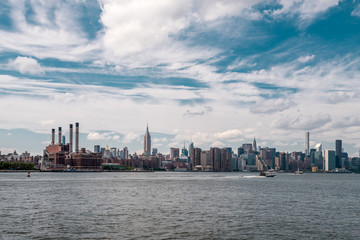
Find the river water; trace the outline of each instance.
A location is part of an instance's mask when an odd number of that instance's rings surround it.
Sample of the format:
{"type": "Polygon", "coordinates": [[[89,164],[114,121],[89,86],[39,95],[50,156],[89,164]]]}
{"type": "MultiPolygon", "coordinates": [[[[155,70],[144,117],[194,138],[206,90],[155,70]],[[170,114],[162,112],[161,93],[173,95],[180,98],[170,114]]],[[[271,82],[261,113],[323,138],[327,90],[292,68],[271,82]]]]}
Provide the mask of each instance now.
{"type": "Polygon", "coordinates": [[[29,179],[23,171],[22,173],[0,173],[0,239],[218,239],[360,239],[360,175],[352,174],[310,174],[297,175],[283,173],[274,178],[259,177],[256,173],[191,173],[163,172],[139,173],[46,173],[34,172],[29,179]]]}

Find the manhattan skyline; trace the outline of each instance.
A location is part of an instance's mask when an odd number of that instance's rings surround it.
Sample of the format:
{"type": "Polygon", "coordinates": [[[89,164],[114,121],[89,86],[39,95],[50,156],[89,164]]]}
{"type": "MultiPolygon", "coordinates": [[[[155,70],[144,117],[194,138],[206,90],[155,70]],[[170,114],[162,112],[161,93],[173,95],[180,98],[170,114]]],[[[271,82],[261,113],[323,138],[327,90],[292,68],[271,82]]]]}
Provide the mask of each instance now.
{"type": "MultiPolygon", "coordinates": [[[[241,143],[251,143],[255,136],[260,147],[275,147],[280,151],[304,150],[304,132],[310,132],[310,148],[320,141],[326,149],[335,149],[334,141],[341,138],[344,150],[351,156],[357,156],[360,148],[359,86],[360,67],[359,48],[360,1],[298,1],[185,1],[133,1],[129,2],[106,0],[101,1],[63,1],[59,2],[39,1],[5,1],[0,8],[0,104],[3,116],[0,121],[0,148],[1,152],[24,151],[41,154],[42,149],[49,144],[50,129],[77,121],[81,122],[80,144],[90,149],[96,144],[130,148],[130,152],[142,152],[144,130],[148,121],[152,146],[165,153],[172,147],[181,147],[185,141],[201,148],[230,146],[235,150],[241,143]]],[[[66,138],[69,131],[63,128],[66,138]]]]}

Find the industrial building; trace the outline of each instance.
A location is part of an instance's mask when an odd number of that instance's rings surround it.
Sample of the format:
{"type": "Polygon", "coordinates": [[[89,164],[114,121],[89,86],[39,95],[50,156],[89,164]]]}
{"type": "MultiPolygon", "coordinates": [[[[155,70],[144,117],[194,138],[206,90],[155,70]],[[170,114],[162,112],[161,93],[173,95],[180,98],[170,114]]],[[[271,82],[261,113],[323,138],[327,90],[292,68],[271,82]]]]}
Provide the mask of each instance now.
{"type": "Polygon", "coordinates": [[[88,170],[100,170],[102,162],[102,158],[101,153],[95,153],[87,152],[85,148],[79,149],[79,123],[75,123],[75,150],[73,153],[73,124],[69,124],[69,142],[65,143],[62,139],[62,129],[60,126],[58,129],[58,141],[59,142],[55,143],[55,129],[52,130],[51,144],[47,146],[44,152],[44,159],[42,163],[41,170],[61,170],[65,169],[88,170]]]}

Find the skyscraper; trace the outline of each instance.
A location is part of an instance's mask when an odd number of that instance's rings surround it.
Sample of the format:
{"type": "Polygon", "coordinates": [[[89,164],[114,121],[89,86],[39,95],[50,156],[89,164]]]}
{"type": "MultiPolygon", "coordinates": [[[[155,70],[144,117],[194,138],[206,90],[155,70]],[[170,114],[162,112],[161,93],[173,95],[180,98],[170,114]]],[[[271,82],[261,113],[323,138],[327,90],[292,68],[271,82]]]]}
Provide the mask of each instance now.
{"type": "Polygon", "coordinates": [[[342,166],[341,167],[342,151],[342,140],[336,140],[335,143],[336,147],[335,145],[335,156],[336,168],[341,168],[342,166]]]}
{"type": "Polygon", "coordinates": [[[324,169],[326,171],[334,170],[332,169],[336,168],[335,155],[335,151],[331,150],[325,150],[324,154],[325,162],[324,160],[325,164],[324,169]]]}
{"type": "Polygon", "coordinates": [[[194,149],[194,145],[192,141],[189,146],[189,151],[188,152],[191,158],[192,154],[192,150],[194,149]]]}
{"type": "Polygon", "coordinates": [[[170,148],[170,156],[171,160],[172,160],[177,157],[179,157],[179,152],[180,152],[179,148],[170,148]]]}
{"type": "Polygon", "coordinates": [[[309,132],[305,132],[305,155],[308,156],[309,156],[310,152],[309,142],[310,134],[309,132]]]}
{"type": "Polygon", "coordinates": [[[186,156],[187,158],[188,156],[188,151],[185,146],[185,140],[184,142],[184,146],[182,150],[181,151],[182,155],[186,156]]]}
{"type": "Polygon", "coordinates": [[[94,145],[94,153],[99,153],[100,151],[100,145],[94,145]]]}
{"type": "Polygon", "coordinates": [[[144,136],[144,153],[146,156],[150,156],[151,150],[151,138],[148,128],[148,126],[147,126],[145,135],[144,136]]]}
{"type": "Polygon", "coordinates": [[[123,152],[123,156],[124,154],[123,158],[125,159],[129,159],[128,148],[126,147],[124,147],[123,152]]]}
{"type": "Polygon", "coordinates": [[[256,151],[257,151],[257,146],[255,137],[254,136],[253,145],[253,150],[256,151]]]}

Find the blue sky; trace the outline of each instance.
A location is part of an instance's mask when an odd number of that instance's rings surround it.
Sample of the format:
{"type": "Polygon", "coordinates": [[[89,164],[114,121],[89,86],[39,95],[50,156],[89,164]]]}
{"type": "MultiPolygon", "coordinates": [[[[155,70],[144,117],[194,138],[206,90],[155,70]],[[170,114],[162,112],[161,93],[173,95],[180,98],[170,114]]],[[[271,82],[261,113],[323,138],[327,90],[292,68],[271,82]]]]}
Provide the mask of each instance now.
{"type": "Polygon", "coordinates": [[[2,1],[0,8],[0,104],[3,116],[0,120],[0,148],[3,153],[16,150],[40,154],[50,140],[51,128],[62,126],[67,137],[69,123],[80,122],[81,134],[80,145],[90,149],[96,144],[121,148],[128,146],[131,152],[142,152],[143,135],[148,121],[153,144],[163,153],[169,152],[169,147],[181,147],[185,139],[186,145],[192,140],[196,146],[207,149],[211,146],[236,148],[256,137],[260,146],[276,147],[280,151],[304,150],[304,131],[310,131],[311,146],[320,141],[327,149],[334,149],[335,139],[342,139],[345,151],[357,156],[360,146],[360,119],[358,115],[360,94],[360,2],[351,0],[338,1],[330,0],[212,0],[156,1],[146,0],[120,1],[110,0],[88,1],[15,1],[2,1]]]}

